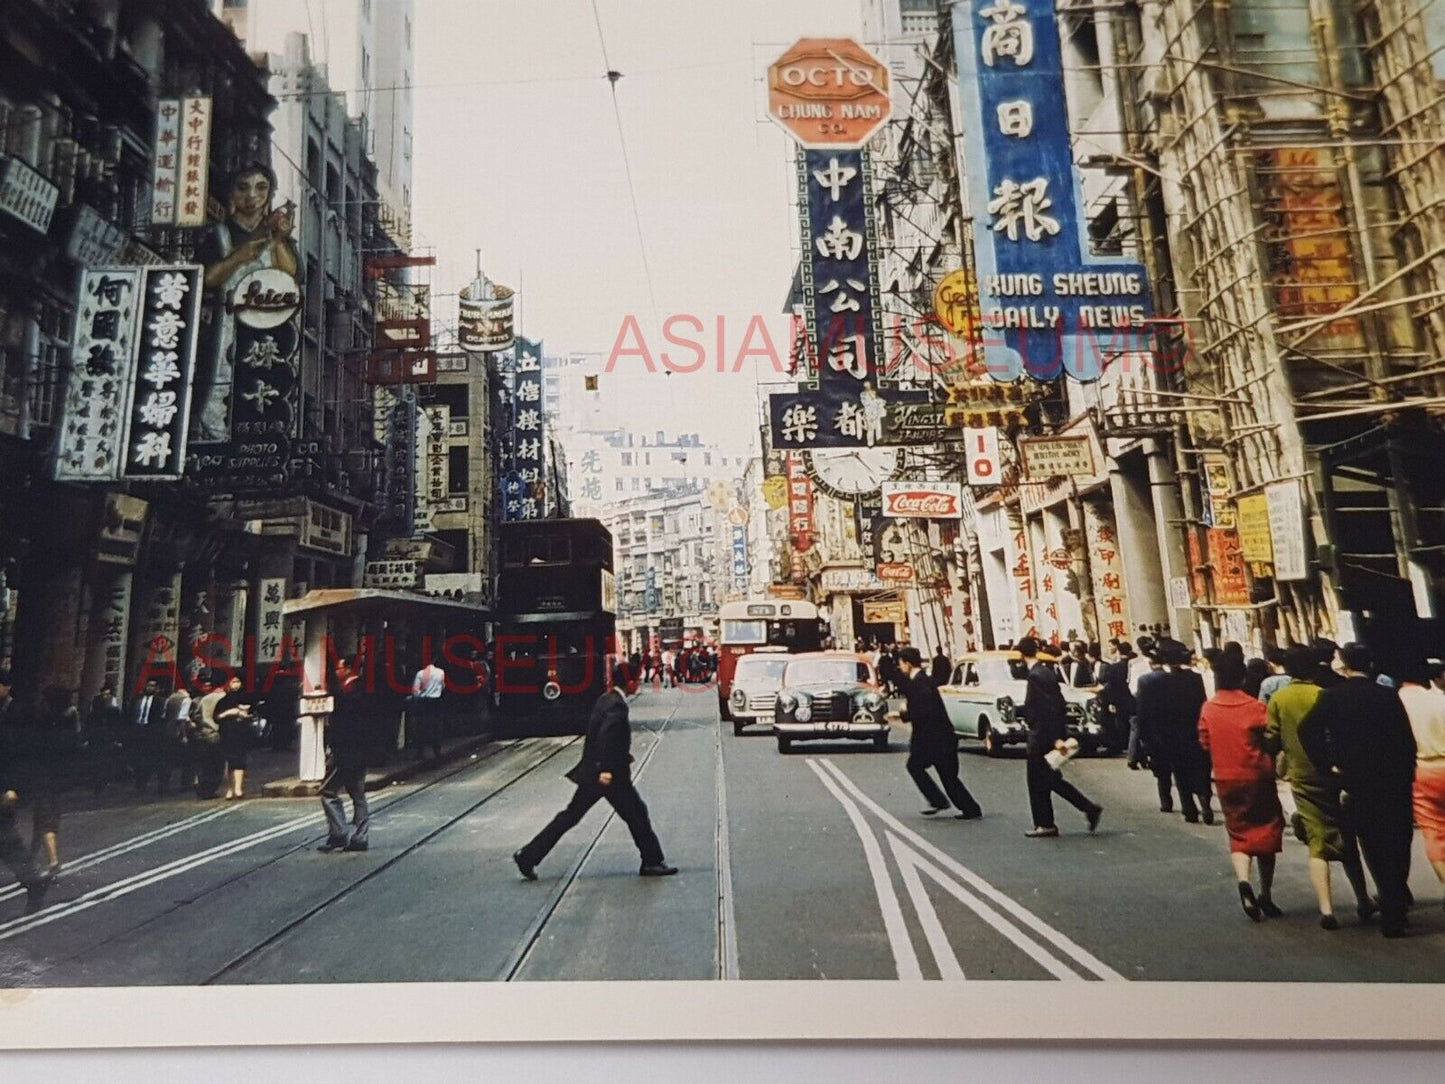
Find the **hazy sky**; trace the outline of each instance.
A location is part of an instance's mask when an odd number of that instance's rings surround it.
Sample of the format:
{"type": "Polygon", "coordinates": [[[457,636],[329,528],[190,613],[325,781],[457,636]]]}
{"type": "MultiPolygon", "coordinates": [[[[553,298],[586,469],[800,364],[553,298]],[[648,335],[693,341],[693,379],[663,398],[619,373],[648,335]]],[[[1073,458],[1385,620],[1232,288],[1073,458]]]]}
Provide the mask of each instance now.
{"type": "MultiPolygon", "coordinates": [[[[725,351],[731,363],[751,314],[759,313],[777,330],[787,327],[780,313],[795,261],[792,144],[764,115],[766,66],[799,36],[857,35],[858,6],[848,0],[597,0],[609,63],[605,63],[590,0],[417,0],[414,210],[418,246],[433,246],[439,261],[432,280],[435,293],[450,294],[473,277],[477,247],[489,276],[520,289],[522,333],[545,340],[548,351],[610,351],[626,316],[633,315],[654,355],[666,347],[659,323],[673,313],[692,313],[702,319],[713,365],[718,315],[725,317],[725,351]],[[617,91],[656,304],[650,299],[605,70],[622,72],[617,91]]],[[[757,425],[753,373],[646,375],[641,361],[624,360],[611,387],[636,404],[638,428],[697,429],[713,439],[757,425]]],[[[438,318],[454,319],[455,298],[439,297],[433,307],[438,318]]]]}

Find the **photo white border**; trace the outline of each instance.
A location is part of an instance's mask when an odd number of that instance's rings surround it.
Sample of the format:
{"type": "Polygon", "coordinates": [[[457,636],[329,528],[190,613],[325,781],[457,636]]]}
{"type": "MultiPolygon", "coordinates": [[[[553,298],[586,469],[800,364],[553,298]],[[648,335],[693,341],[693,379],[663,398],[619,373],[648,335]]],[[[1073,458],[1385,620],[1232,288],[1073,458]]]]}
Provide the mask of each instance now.
{"type": "Polygon", "coordinates": [[[879,981],[781,980],[732,982],[652,981],[268,985],[216,987],[24,988],[0,990],[0,1049],[98,1048],[498,1042],[695,1041],[803,1041],[1180,1042],[1445,1042],[1445,1012],[1440,1011],[1440,984],[969,981],[961,983],[879,981]]]}

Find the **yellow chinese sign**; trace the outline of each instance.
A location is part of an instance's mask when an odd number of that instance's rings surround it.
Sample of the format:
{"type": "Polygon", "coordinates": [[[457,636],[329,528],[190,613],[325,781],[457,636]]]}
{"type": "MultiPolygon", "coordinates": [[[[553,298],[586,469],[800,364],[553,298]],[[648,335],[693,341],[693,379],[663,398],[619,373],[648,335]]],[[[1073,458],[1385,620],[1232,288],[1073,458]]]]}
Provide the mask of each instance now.
{"type": "Polygon", "coordinates": [[[1253,564],[1271,564],[1274,557],[1270,530],[1267,498],[1263,493],[1239,497],[1236,502],[1237,527],[1245,560],[1253,564]]]}
{"type": "Polygon", "coordinates": [[[765,502],[770,509],[777,510],[784,508],[788,500],[788,488],[787,477],[780,475],[766,477],[762,484],[762,492],[765,502]]]}

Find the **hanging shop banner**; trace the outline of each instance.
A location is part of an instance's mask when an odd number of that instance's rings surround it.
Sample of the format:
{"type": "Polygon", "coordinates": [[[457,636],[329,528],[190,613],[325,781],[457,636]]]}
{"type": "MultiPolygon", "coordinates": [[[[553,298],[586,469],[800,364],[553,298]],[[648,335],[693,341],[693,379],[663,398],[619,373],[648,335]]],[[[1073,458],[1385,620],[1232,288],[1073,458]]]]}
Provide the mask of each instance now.
{"type": "Polygon", "coordinates": [[[414,497],[412,533],[422,533],[435,529],[434,516],[447,499],[449,485],[448,428],[450,407],[432,404],[418,408],[414,447],[414,497]]]}
{"type": "Polygon", "coordinates": [[[907,621],[905,604],[900,600],[885,601],[883,602],[867,600],[862,601],[863,623],[867,625],[883,624],[904,625],[907,621]]]}
{"type": "Polygon", "coordinates": [[[95,691],[106,685],[110,686],[123,701],[126,694],[125,683],[133,582],[132,570],[116,570],[105,586],[98,589],[97,604],[92,617],[99,634],[92,638],[87,664],[87,677],[98,676],[94,684],[95,691]]]}
{"type": "Polygon", "coordinates": [[[147,594],[144,608],[140,614],[139,659],[134,661],[138,669],[166,668],[174,674],[179,660],[178,648],[180,635],[181,573],[175,571],[153,586],[147,594]]]}
{"type": "Polygon", "coordinates": [[[880,591],[886,586],[870,570],[851,568],[826,568],[819,575],[820,588],[825,592],[838,593],[853,593],[865,591],[880,591]]]}
{"type": "Polygon", "coordinates": [[[1071,434],[1050,437],[1020,438],[1018,444],[1025,478],[1032,481],[1046,481],[1056,477],[1091,478],[1097,473],[1093,452],[1093,442],[1087,434],[1071,434]]]}
{"type": "Polygon", "coordinates": [[[1276,580],[1297,581],[1307,579],[1309,575],[1306,528],[1303,503],[1298,482],[1291,480],[1271,484],[1265,487],[1276,580]]]}
{"type": "Polygon", "coordinates": [[[122,493],[107,491],[102,523],[97,543],[95,558],[101,562],[133,566],[137,559],[148,509],[147,501],[122,493]]]}
{"type": "Polygon", "coordinates": [[[1081,501],[1085,528],[1085,536],[1096,617],[1096,628],[1100,639],[1127,639],[1130,627],[1123,581],[1123,566],[1112,516],[1107,505],[1091,500],[1081,501]]]}
{"type": "Polygon", "coordinates": [[[1238,498],[1235,503],[1236,509],[1237,529],[1240,536],[1242,552],[1246,561],[1253,564],[1268,565],[1273,563],[1274,555],[1270,524],[1268,499],[1262,492],[1238,498]]]}
{"type": "Polygon", "coordinates": [[[0,211],[40,234],[47,234],[58,201],[59,189],[21,159],[7,155],[0,164],[0,211]]]}
{"type": "Polygon", "coordinates": [[[881,487],[882,509],[884,517],[958,520],[962,514],[962,499],[961,486],[956,482],[885,481],[881,487]]]}
{"type": "Polygon", "coordinates": [[[284,617],[283,608],[286,597],[287,580],[283,577],[261,578],[258,585],[257,625],[255,634],[256,663],[265,669],[283,660],[282,652],[284,629],[284,617]]]}
{"type": "Polygon", "coordinates": [[[966,481],[971,486],[998,486],[1002,479],[1002,467],[999,449],[998,430],[991,428],[965,428],[963,432],[966,461],[966,481]]]}
{"type": "Polygon", "coordinates": [[[127,232],[86,204],[77,204],[65,242],[65,253],[68,259],[83,267],[126,263],[123,258],[129,239],[127,232]]]}
{"type": "Polygon", "coordinates": [[[787,457],[788,486],[789,535],[791,549],[797,553],[805,553],[812,547],[814,531],[812,481],[805,468],[803,457],[800,453],[789,453],[787,457]]]}
{"type": "Polygon", "coordinates": [[[1250,594],[1244,559],[1238,533],[1232,529],[1213,528],[1207,530],[1208,552],[1214,590],[1214,604],[1221,606],[1247,606],[1250,602],[1250,594]]]}
{"type": "Polygon", "coordinates": [[[70,369],[57,448],[55,478],[62,481],[102,481],[116,478],[124,447],[125,406],[137,345],[137,327],[143,303],[143,271],[135,268],[98,268],[85,270],[80,276],[70,369]]]}
{"type": "MultiPolygon", "coordinates": [[[[878,249],[869,159],[866,151],[799,150],[798,155],[799,204],[803,250],[802,277],[806,327],[802,351],[809,376],[795,391],[772,394],[769,405],[772,443],[777,448],[870,447],[891,442],[886,432],[890,411],[906,404],[926,404],[927,392],[898,390],[885,370],[876,256],[878,249]]],[[[936,432],[927,440],[919,433],[919,442],[937,442],[936,432]]]]}
{"type": "Polygon", "coordinates": [[[1202,521],[1208,526],[1228,529],[1235,527],[1235,512],[1230,498],[1231,490],[1227,463],[1224,456],[1215,452],[1202,456],[1203,483],[1201,487],[1202,503],[1202,521]]]}
{"type": "Polygon", "coordinates": [[[421,563],[414,560],[382,560],[366,562],[363,572],[363,588],[378,589],[411,589],[419,586],[422,578],[421,563]]]}
{"type": "Polygon", "coordinates": [[[383,450],[383,471],[377,503],[377,527],[383,535],[402,535],[412,533],[415,517],[416,474],[413,459],[418,429],[418,405],[413,392],[397,395],[385,389],[377,389],[377,409],[381,419],[380,440],[383,450]]]}
{"type": "Polygon", "coordinates": [[[207,208],[212,100],[208,95],[158,101],[152,187],[151,222],[153,226],[199,227],[205,225],[207,208]]]}
{"type": "Polygon", "coordinates": [[[882,509],[881,496],[869,495],[856,498],[852,504],[854,519],[855,536],[860,553],[866,558],[873,554],[875,543],[875,526],[882,517],[882,509]]]}
{"type": "Polygon", "coordinates": [[[768,70],[768,116],[805,148],[860,148],[891,116],[890,73],[887,66],[851,38],[828,39],[804,38],[795,43],[768,70]]]}
{"type": "Polygon", "coordinates": [[[504,447],[510,474],[521,483],[520,491],[507,495],[503,505],[503,520],[534,519],[544,516],[546,491],[544,474],[546,458],[545,418],[543,413],[542,344],[518,337],[516,341],[514,378],[511,395],[511,422],[504,447]]]}
{"type": "Polygon", "coordinates": [[[1091,256],[1083,230],[1079,182],[1073,164],[1055,0],[959,0],[953,14],[964,137],[960,142],[960,169],[969,186],[969,200],[980,220],[975,235],[975,255],[985,368],[994,380],[1013,381],[1025,375],[1051,381],[1064,374],[1083,381],[1098,380],[1107,358],[1122,352],[1150,352],[1151,300],[1147,274],[1141,265],[1122,259],[1091,256]]]}
{"type": "Polygon", "coordinates": [[[458,313],[458,342],[466,349],[499,353],[510,348],[514,341],[513,311],[515,298],[513,289],[493,282],[483,276],[479,277],[459,292],[458,313]]]}
{"type": "Polygon", "coordinates": [[[749,570],[746,527],[734,525],[731,530],[732,581],[735,588],[741,590],[747,587],[749,580],[749,570]]]}
{"type": "Polygon", "coordinates": [[[138,355],[126,402],[126,436],[121,478],[150,481],[179,481],[185,468],[192,384],[197,347],[202,287],[201,268],[197,266],[146,268],[142,284],[143,299],[138,337],[138,355]]]}

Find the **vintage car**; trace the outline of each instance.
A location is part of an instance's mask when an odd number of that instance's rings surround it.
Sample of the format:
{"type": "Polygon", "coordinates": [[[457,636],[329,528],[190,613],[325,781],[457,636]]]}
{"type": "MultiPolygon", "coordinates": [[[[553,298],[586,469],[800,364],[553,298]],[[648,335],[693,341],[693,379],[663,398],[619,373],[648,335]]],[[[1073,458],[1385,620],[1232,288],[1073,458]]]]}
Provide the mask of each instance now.
{"type": "Polygon", "coordinates": [[[782,683],[783,673],[791,657],[785,647],[759,649],[738,659],[727,704],[727,717],[732,720],[734,735],[740,735],[748,724],[773,720],[777,691],[782,683]]]}
{"type": "Polygon", "coordinates": [[[817,739],[860,739],[872,741],[876,750],[887,750],[890,728],[887,718],[887,702],[877,687],[876,673],[867,659],[849,652],[824,651],[789,656],[774,708],[774,728],[780,753],[789,753],[794,741],[817,739]]]}
{"type": "MultiPolygon", "coordinates": [[[[986,651],[960,657],[948,682],[939,691],[955,733],[960,737],[981,740],[988,755],[997,756],[1009,745],[1026,744],[1028,731],[1023,715],[1027,668],[1017,651],[986,651]]],[[[1104,731],[1097,716],[1096,689],[1064,686],[1062,690],[1067,704],[1069,734],[1078,740],[1084,753],[1092,753],[1107,744],[1104,731]]]]}

